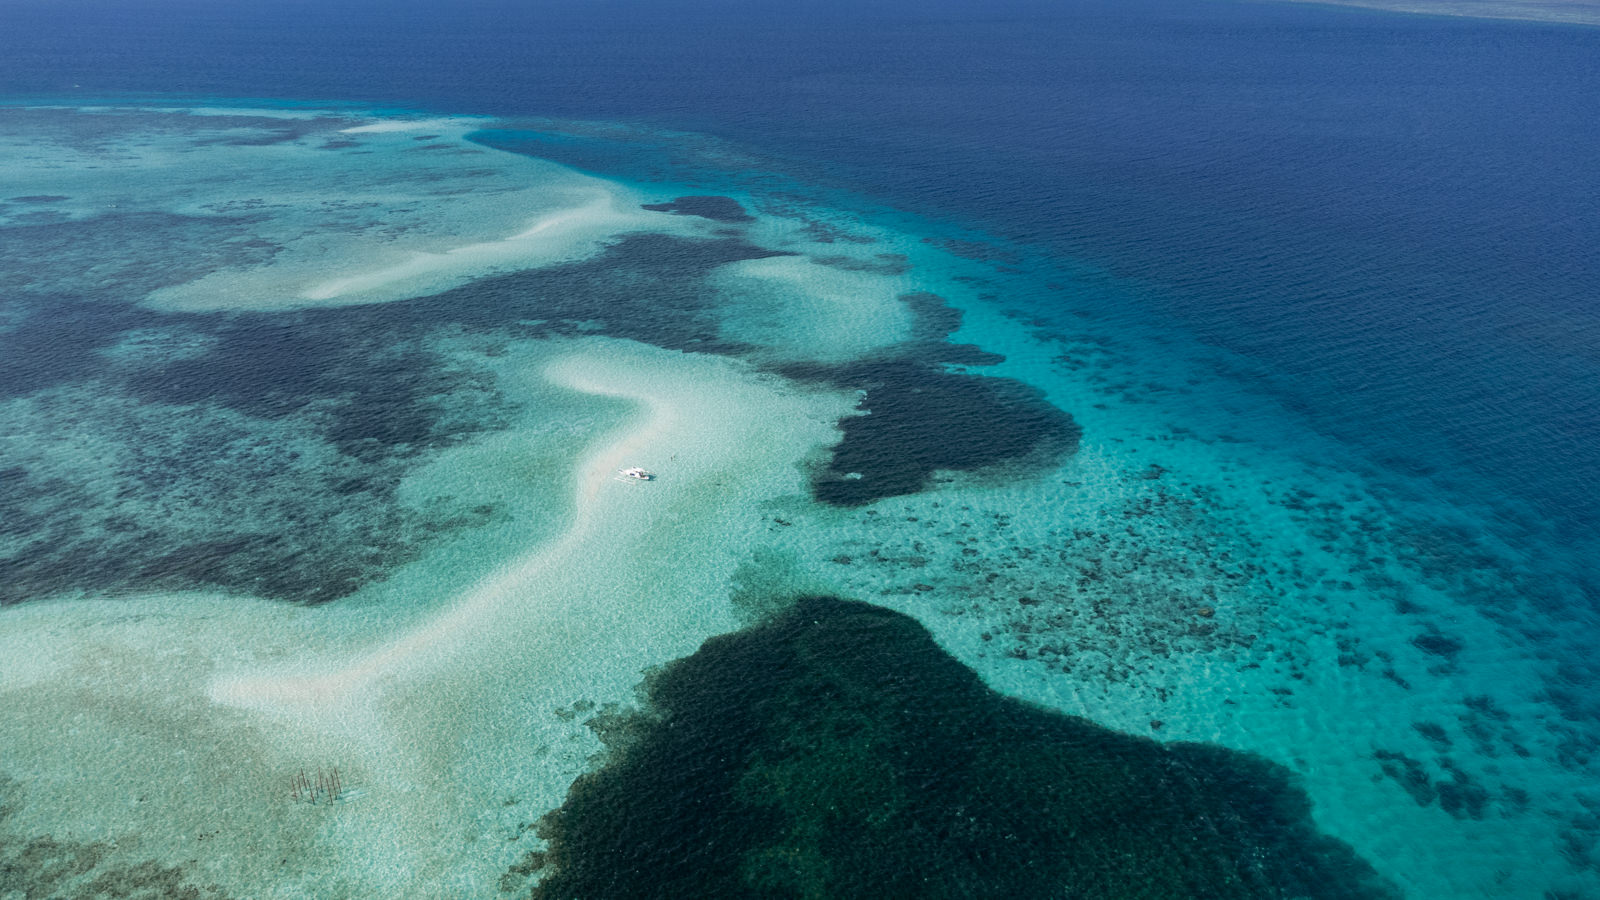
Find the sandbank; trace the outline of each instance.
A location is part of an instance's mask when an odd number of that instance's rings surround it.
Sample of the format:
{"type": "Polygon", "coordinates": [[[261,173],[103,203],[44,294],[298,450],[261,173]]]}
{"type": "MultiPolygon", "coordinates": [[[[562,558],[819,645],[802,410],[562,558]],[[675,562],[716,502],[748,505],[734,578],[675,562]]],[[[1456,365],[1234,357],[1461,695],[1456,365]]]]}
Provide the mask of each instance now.
{"type": "Polygon", "coordinates": [[[558,803],[599,745],[580,722],[556,714],[575,705],[628,703],[646,669],[692,652],[706,637],[737,626],[727,593],[733,568],[772,525],[762,508],[805,489],[800,462],[831,439],[852,398],[805,392],[730,360],[670,352],[610,339],[585,339],[539,374],[571,389],[636,402],[638,413],[583,454],[574,468],[568,528],[396,632],[377,604],[307,609],[239,598],[163,597],[45,601],[8,610],[0,641],[0,742],[30,762],[6,827],[10,833],[96,843],[109,864],[153,859],[250,896],[464,896],[492,891],[500,872],[532,847],[517,828],[558,803]],[[289,798],[292,776],[338,766],[351,792],[349,802],[315,806],[289,798]],[[660,474],[648,484],[615,480],[622,465],[642,465],[660,474]]]}
{"type": "Polygon", "coordinates": [[[607,241],[629,231],[642,230],[659,223],[640,210],[639,204],[619,190],[595,185],[570,204],[535,218],[523,230],[502,239],[468,243],[441,251],[415,250],[399,260],[358,273],[312,283],[300,291],[300,298],[321,305],[401,299],[446,290],[486,273],[517,268],[529,268],[590,255],[607,241]]]}

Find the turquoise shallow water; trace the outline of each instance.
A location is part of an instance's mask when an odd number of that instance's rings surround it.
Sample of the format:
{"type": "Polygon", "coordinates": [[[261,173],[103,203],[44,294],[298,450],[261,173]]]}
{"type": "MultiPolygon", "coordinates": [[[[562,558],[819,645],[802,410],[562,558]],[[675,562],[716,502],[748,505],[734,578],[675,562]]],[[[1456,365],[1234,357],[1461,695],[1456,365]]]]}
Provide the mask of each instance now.
{"type": "MultiPolygon", "coordinates": [[[[603,3],[565,11],[491,3],[397,10],[366,3],[205,7],[23,1],[0,10],[0,91],[70,107],[107,96],[173,105],[172,91],[280,98],[230,118],[6,112],[0,198],[0,748],[0,871],[47,896],[186,885],[244,896],[484,896],[528,888],[550,812],[607,746],[620,773],[642,675],[802,594],[837,594],[908,614],[989,688],[1143,738],[1261,754],[1305,798],[1310,821],[1410,897],[1595,896],[1594,722],[1596,396],[1595,31],[1253,3],[918,4],[915,9],[603,3]],[[286,786],[339,767],[350,802],[298,804],[286,786]],[[397,131],[363,112],[372,105],[436,111],[397,131]],[[655,468],[649,487],[611,482],[605,465],[655,468]]],[[[757,807],[808,776],[822,797],[857,788],[858,820],[807,833],[801,803],[755,846],[721,846],[776,884],[804,884],[830,856],[805,834],[874,834],[876,812],[920,809],[935,846],[978,851],[950,793],[904,792],[876,748],[919,748],[916,711],[862,715],[861,706],[817,708],[841,739],[806,743],[807,716],[767,719],[768,744],[821,749],[737,762],[757,807]]],[[[1267,809],[1280,775],[1223,755],[1222,771],[1256,771],[1267,809]]],[[[1147,842],[1174,845],[1170,823],[1135,817],[1147,842]]],[[[959,754],[1011,751],[976,737],[959,754]]],[[[787,687],[749,676],[749,697],[787,687]]]]}
{"type": "Polygon", "coordinates": [[[706,137],[609,126],[292,111],[108,110],[7,109],[4,493],[6,760],[4,842],[9,878],[69,895],[100,879],[167,879],[249,896],[481,895],[523,885],[544,817],[616,732],[645,673],[804,594],[838,594],[907,614],[993,691],[1142,737],[1257,753],[1305,792],[1311,821],[1408,896],[1581,896],[1595,889],[1585,622],[1567,600],[1582,582],[1581,542],[1551,539],[1514,503],[1457,494],[1429,475],[1380,464],[1254,376],[1260,363],[1152,324],[1143,285],[983,233],[892,212],[706,137]],[[354,787],[347,804],[300,804],[284,785],[336,763],[354,787]],[[587,148],[584,172],[534,158],[562,142],[587,148]],[[620,464],[647,464],[659,481],[625,485],[608,477],[620,464]],[[279,848],[276,868],[248,847],[279,848]]]}

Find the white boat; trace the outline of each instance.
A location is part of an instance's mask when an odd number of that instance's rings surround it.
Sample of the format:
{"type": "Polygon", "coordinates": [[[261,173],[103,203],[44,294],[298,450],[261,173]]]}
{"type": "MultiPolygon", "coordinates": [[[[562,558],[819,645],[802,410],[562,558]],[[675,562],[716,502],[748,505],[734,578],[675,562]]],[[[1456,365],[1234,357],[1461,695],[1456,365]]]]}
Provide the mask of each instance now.
{"type": "Polygon", "coordinates": [[[621,470],[620,474],[627,478],[643,481],[649,481],[655,478],[654,474],[640,467],[631,467],[621,470]]]}

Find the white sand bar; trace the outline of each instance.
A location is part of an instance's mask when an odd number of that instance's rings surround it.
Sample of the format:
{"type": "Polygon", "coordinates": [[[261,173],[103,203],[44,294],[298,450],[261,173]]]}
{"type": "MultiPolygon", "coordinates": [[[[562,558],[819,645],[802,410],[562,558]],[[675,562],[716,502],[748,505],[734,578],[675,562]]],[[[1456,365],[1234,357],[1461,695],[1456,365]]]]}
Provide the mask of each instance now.
{"type": "Polygon", "coordinates": [[[351,275],[311,282],[300,291],[299,297],[325,306],[330,300],[346,303],[392,300],[438,292],[463,283],[483,273],[533,267],[589,255],[620,234],[660,224],[660,216],[650,218],[635,199],[619,189],[598,182],[585,190],[569,189],[569,204],[535,217],[526,228],[503,239],[465,243],[442,250],[409,250],[394,261],[351,275]]]}
{"type": "Polygon", "coordinates": [[[78,114],[114,119],[123,129],[93,145],[74,143],[53,119],[38,113],[16,120],[23,133],[1,135],[0,196],[29,192],[28,186],[47,182],[70,199],[55,209],[78,218],[134,211],[231,224],[237,235],[210,260],[143,298],[147,306],[170,311],[269,310],[396,301],[445,291],[487,274],[544,266],[593,256],[624,235],[645,230],[695,236],[710,233],[713,223],[691,217],[667,216],[639,208],[648,199],[622,183],[581,173],[561,165],[475,144],[470,135],[495,120],[467,117],[363,121],[363,115],[331,111],[293,139],[241,141],[242,110],[142,111],[109,109],[78,114]]]}
{"type": "Polygon", "coordinates": [[[377,606],[299,608],[233,598],[159,597],[121,601],[81,600],[28,604],[0,612],[0,745],[31,760],[33,779],[18,786],[19,805],[3,826],[16,834],[102,842],[109,864],[158,859],[244,896],[443,897],[492,895],[503,870],[535,845],[522,826],[556,804],[599,745],[580,723],[554,714],[578,701],[629,704],[644,669],[690,653],[708,636],[734,628],[727,581],[740,557],[772,527],[763,504],[804,490],[800,462],[829,440],[852,398],[804,393],[728,360],[669,352],[611,339],[590,339],[548,367],[543,376],[574,389],[637,401],[638,416],[583,454],[574,471],[570,528],[440,606],[435,616],[394,634],[377,606]],[[293,802],[291,776],[335,766],[357,797],[332,807],[293,802]],[[622,465],[640,465],[659,473],[656,481],[628,484],[613,477],[622,465]]]}

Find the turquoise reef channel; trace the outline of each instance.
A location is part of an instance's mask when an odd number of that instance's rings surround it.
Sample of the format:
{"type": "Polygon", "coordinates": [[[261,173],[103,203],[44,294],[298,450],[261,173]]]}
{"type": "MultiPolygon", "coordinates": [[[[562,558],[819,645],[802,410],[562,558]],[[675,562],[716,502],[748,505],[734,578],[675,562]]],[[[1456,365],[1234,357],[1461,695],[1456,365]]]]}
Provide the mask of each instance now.
{"type": "Polygon", "coordinates": [[[665,667],[648,681],[647,708],[599,730],[611,747],[606,766],[576,781],[565,803],[538,824],[548,849],[532,853],[505,877],[510,889],[534,875],[533,898],[761,897],[766,898],[994,897],[1167,898],[1363,898],[1399,896],[1345,844],[1317,832],[1307,802],[1285,769],[1256,756],[1194,743],[1160,744],[997,696],[909,617],[857,602],[813,596],[748,630],[708,640],[697,653],[665,667]]]}

